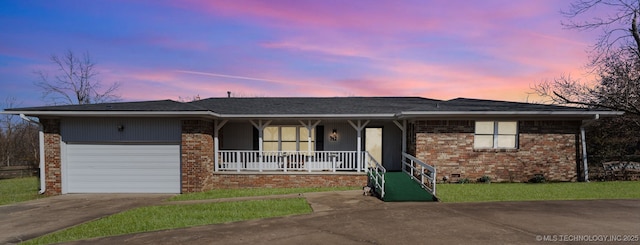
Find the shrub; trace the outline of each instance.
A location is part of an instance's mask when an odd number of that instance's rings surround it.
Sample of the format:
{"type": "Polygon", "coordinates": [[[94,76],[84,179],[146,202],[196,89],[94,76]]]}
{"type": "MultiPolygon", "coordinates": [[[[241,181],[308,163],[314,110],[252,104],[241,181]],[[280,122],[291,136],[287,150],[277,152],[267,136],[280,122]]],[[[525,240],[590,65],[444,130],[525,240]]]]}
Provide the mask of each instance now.
{"type": "Polygon", "coordinates": [[[535,174],[534,177],[530,178],[528,182],[531,183],[544,183],[546,180],[543,174],[535,174]]]}
{"type": "Polygon", "coordinates": [[[476,182],[485,183],[490,183],[491,181],[491,177],[486,175],[484,175],[476,180],[478,181],[476,182]]]}

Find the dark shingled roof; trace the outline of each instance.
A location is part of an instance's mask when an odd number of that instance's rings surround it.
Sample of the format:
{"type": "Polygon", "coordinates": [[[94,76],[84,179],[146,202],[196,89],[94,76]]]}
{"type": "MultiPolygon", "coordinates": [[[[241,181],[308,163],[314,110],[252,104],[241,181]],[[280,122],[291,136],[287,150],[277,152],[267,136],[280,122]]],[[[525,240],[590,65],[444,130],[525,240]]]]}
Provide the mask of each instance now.
{"type": "Polygon", "coordinates": [[[96,104],[74,105],[48,106],[37,107],[17,108],[7,109],[7,111],[207,111],[207,109],[198,107],[187,103],[184,103],[171,100],[160,100],[158,101],[125,102],[113,103],[102,103],[96,104]]]}
{"type": "MultiPolygon", "coordinates": [[[[589,111],[589,109],[554,105],[536,104],[529,103],[513,102],[489,100],[472,99],[464,98],[455,98],[457,99],[448,100],[438,104],[437,111],[514,111],[589,111]]],[[[428,110],[433,108],[426,108],[428,110]]]]}
{"type": "Polygon", "coordinates": [[[268,98],[212,98],[191,102],[191,104],[208,109],[218,114],[231,115],[243,115],[260,114],[264,115],[293,114],[394,114],[418,105],[425,106],[432,105],[435,109],[435,104],[441,101],[416,97],[322,97],[318,98],[306,97],[301,97],[279,98],[270,97],[268,98]]]}
{"type": "Polygon", "coordinates": [[[449,112],[459,115],[467,112],[471,115],[475,113],[526,113],[531,112],[535,114],[542,112],[582,115],[603,113],[612,115],[621,113],[605,110],[594,110],[573,107],[501,101],[460,98],[446,101],[416,97],[258,97],[256,98],[211,98],[190,102],[179,102],[170,100],[76,105],[51,106],[7,109],[6,111],[12,111],[36,115],[41,114],[58,114],[62,115],[66,112],[92,113],[117,112],[129,113],[144,112],[167,114],[181,114],[180,112],[193,112],[204,115],[219,115],[223,117],[240,117],[263,116],[274,117],[291,115],[340,116],[358,115],[362,116],[375,115],[386,117],[399,115],[403,113],[414,115],[428,115],[432,114],[445,115],[449,112]]]}

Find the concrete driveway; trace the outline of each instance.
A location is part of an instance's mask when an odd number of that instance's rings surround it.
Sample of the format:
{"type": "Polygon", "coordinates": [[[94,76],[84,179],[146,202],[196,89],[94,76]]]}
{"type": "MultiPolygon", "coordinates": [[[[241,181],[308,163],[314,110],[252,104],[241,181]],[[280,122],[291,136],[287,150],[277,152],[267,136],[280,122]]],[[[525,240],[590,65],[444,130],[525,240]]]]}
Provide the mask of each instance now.
{"type": "Polygon", "coordinates": [[[132,208],[137,207],[160,203],[164,200],[172,196],[164,194],[146,194],[142,195],[134,194],[71,194],[35,200],[16,204],[0,206],[0,244],[11,244],[30,239],[58,230],[62,229],[112,214],[121,212],[132,208]]]}
{"type": "Polygon", "coordinates": [[[466,203],[385,203],[371,197],[362,196],[359,191],[313,193],[304,195],[313,207],[314,214],[239,222],[103,238],[73,242],[68,244],[464,244],[538,244],[543,243],[564,244],[607,244],[624,239],[636,241],[623,244],[637,244],[640,233],[640,200],[548,201],[522,202],[466,203]],[[585,242],[574,242],[581,239],[585,242]]]}

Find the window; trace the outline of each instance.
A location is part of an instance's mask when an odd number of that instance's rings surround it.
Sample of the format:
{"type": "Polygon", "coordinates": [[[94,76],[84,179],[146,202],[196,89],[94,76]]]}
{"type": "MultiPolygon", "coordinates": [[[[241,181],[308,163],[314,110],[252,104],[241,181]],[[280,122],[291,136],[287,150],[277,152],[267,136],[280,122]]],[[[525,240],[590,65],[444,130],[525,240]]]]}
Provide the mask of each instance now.
{"type": "Polygon", "coordinates": [[[476,121],[475,126],[474,148],[479,149],[513,149],[517,148],[517,140],[518,136],[517,129],[517,121],[476,121]]]}
{"type": "MultiPolygon", "coordinates": [[[[263,151],[307,151],[309,146],[308,137],[308,130],[306,127],[298,126],[267,126],[263,132],[263,151]]],[[[311,149],[315,150],[315,129],[312,129],[311,134],[311,149]]]]}

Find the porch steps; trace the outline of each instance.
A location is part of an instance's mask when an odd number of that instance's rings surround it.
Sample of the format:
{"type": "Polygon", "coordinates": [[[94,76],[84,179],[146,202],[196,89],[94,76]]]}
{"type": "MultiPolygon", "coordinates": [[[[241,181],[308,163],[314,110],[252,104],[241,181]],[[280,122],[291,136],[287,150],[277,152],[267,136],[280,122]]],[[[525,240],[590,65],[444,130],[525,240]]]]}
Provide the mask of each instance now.
{"type": "Polygon", "coordinates": [[[437,200],[435,197],[425,190],[417,183],[413,180],[406,173],[402,172],[386,172],[384,176],[385,176],[385,195],[382,201],[389,202],[401,202],[405,201],[422,202],[428,202],[437,200]]]}

